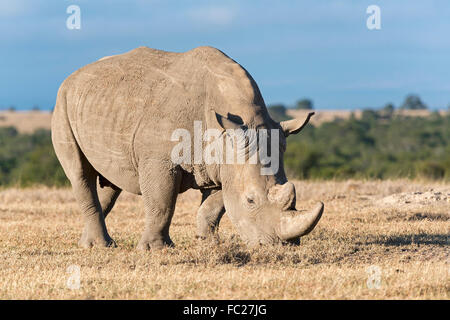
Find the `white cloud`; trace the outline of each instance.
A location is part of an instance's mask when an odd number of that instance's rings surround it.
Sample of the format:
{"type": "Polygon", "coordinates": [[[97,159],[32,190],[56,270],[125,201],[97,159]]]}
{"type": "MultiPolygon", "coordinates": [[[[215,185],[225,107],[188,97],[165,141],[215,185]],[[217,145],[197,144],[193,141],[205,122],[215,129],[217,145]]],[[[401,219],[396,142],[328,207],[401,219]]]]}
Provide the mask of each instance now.
{"type": "Polygon", "coordinates": [[[236,17],[237,13],[236,9],[231,7],[217,6],[211,6],[207,7],[203,7],[188,9],[187,14],[188,18],[197,23],[203,25],[209,25],[224,26],[229,25],[233,22],[236,17]]]}

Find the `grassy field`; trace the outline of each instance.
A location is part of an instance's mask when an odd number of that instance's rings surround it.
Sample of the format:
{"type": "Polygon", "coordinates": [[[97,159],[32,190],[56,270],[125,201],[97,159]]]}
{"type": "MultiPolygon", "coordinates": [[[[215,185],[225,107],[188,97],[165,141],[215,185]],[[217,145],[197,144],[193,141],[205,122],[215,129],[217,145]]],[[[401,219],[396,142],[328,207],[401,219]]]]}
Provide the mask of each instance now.
{"type": "Polygon", "coordinates": [[[297,209],[309,209],[317,199],[325,202],[325,212],[316,229],[309,235],[303,238],[300,246],[282,246],[247,249],[238,239],[227,217],[222,220],[219,243],[195,240],[195,213],[200,200],[199,192],[191,191],[180,195],[171,229],[171,235],[177,247],[157,252],[137,252],[135,247],[143,229],[143,209],[139,197],[124,193],[107,219],[110,233],[119,246],[114,249],[78,249],[77,243],[82,227],[82,219],[70,190],[39,187],[28,189],[0,189],[0,299],[9,299],[224,299],[448,299],[450,289],[449,266],[450,184],[402,180],[395,181],[297,182],[297,209]],[[78,267],[80,272],[80,287],[76,290],[76,271],[78,267]]]}

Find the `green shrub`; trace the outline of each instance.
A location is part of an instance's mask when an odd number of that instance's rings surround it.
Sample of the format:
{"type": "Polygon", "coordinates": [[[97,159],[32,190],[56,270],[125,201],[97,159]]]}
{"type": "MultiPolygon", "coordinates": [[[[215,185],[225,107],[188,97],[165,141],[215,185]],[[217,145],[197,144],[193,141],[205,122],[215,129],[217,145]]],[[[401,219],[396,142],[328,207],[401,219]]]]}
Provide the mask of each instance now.
{"type": "Polygon", "coordinates": [[[51,186],[56,185],[56,186],[67,185],[68,181],[55,155],[51,141],[50,131],[46,130],[38,130],[32,134],[20,134],[14,127],[8,127],[4,128],[0,128],[0,185],[10,185],[27,186],[35,184],[42,184],[51,186]]]}
{"type": "Polygon", "coordinates": [[[421,162],[417,163],[416,169],[417,171],[417,176],[424,178],[433,179],[441,179],[445,177],[446,172],[446,168],[440,163],[433,161],[428,160],[428,161],[421,162]]]}
{"type": "Polygon", "coordinates": [[[351,118],[347,120],[337,120],[314,127],[309,125],[298,135],[289,137],[287,149],[285,156],[285,168],[290,175],[299,178],[317,178],[321,179],[338,178],[377,178],[381,179],[406,177],[410,178],[419,177],[434,179],[450,179],[450,115],[445,116],[435,115],[426,118],[394,116],[389,118],[380,115],[383,111],[369,111],[364,112],[361,119],[351,118]]]}
{"type": "MultiPolygon", "coordinates": [[[[443,179],[450,180],[450,115],[442,116],[435,114],[426,118],[393,116],[389,118],[380,116],[381,112],[369,111],[364,113],[361,119],[351,118],[347,120],[338,120],[317,126],[308,125],[300,134],[289,136],[283,164],[288,175],[303,179],[343,179],[354,178],[358,179],[371,178],[381,179],[406,177],[411,178],[418,177],[430,179],[443,179]]],[[[51,186],[67,185],[68,181],[56,157],[51,142],[50,131],[39,130],[31,134],[21,134],[13,127],[0,127],[0,185],[12,185],[27,186],[35,184],[43,184],[51,186]]],[[[284,106],[276,106],[269,112],[279,112],[280,117],[286,114],[284,106]]]]}

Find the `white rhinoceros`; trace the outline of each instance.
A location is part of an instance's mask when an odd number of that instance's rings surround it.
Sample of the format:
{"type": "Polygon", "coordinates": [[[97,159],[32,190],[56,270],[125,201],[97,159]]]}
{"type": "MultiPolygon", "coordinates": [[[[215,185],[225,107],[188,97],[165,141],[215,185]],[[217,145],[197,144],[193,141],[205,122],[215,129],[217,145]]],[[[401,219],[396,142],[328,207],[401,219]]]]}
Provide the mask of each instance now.
{"type": "MultiPolygon", "coordinates": [[[[102,246],[115,246],[106,229],[105,219],[122,190],[143,196],[146,217],[145,230],[138,245],[139,249],[159,248],[173,244],[169,236],[169,228],[178,194],[192,188],[200,190],[203,194],[202,203],[198,211],[198,235],[203,238],[215,231],[225,210],[243,240],[251,245],[266,243],[295,242],[314,228],[324,211],[322,202],[310,211],[302,213],[295,211],[295,187],[286,178],[282,164],[287,135],[300,131],[309,120],[291,120],[279,123],[271,119],[256,83],[244,68],[220,51],[210,47],[201,47],[182,53],[175,53],[140,47],[124,54],[103,58],[76,71],[65,80],[59,90],[52,120],[52,140],[56,154],[70,182],[85,219],[85,227],[79,244],[85,248],[96,244],[102,246]],[[172,136],[175,131],[181,129],[195,136],[195,125],[200,123],[201,133],[209,129],[219,129],[223,138],[230,128],[260,132],[265,129],[275,131],[278,137],[275,155],[280,167],[271,174],[261,174],[262,162],[252,163],[207,163],[203,161],[179,163],[173,161],[172,151],[176,143],[172,136]]],[[[237,147],[237,152],[245,152],[249,143],[237,147]]],[[[201,140],[202,147],[208,142],[201,140]]]]}

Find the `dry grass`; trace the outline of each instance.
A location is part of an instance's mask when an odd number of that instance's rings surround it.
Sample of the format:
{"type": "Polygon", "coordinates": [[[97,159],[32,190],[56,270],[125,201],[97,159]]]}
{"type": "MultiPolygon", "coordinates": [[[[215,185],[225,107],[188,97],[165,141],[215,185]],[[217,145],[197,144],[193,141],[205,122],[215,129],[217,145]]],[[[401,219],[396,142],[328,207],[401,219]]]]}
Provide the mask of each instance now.
{"type": "MultiPolygon", "coordinates": [[[[363,111],[359,109],[356,110],[317,110],[315,116],[311,118],[311,123],[315,125],[319,125],[326,122],[330,122],[336,119],[343,119],[345,120],[350,118],[353,113],[356,119],[361,119],[363,111]]],[[[397,115],[413,117],[427,117],[432,115],[433,111],[427,110],[407,110],[397,109],[394,114],[397,115]]],[[[288,109],[287,112],[288,115],[294,118],[303,118],[307,115],[310,110],[306,110],[288,109]]],[[[445,110],[440,110],[438,111],[441,116],[445,116],[449,112],[445,110]]]]}
{"type": "Polygon", "coordinates": [[[443,195],[450,194],[450,185],[401,180],[376,182],[296,182],[299,209],[308,207],[318,200],[326,202],[324,216],[314,231],[303,239],[300,247],[264,247],[256,249],[246,249],[235,235],[228,219],[224,218],[220,229],[221,241],[217,244],[195,240],[195,212],[200,199],[198,192],[190,191],[180,196],[171,229],[172,238],[177,246],[160,252],[141,253],[134,250],[143,228],[143,209],[138,197],[128,194],[123,194],[107,221],[110,233],[120,247],[113,249],[80,249],[76,246],[82,227],[82,219],[69,189],[36,188],[20,190],[6,189],[0,192],[0,299],[58,299],[62,298],[93,299],[288,299],[449,299],[449,262],[450,198],[413,203],[402,201],[396,204],[384,201],[384,197],[401,192],[444,190],[443,195]],[[67,288],[68,265],[78,265],[81,269],[81,288],[74,290],[67,288]],[[381,272],[380,288],[368,288],[367,282],[372,283],[366,268],[373,265],[378,266],[381,272]]]}
{"type": "Polygon", "coordinates": [[[19,132],[24,133],[31,133],[38,129],[45,129],[50,130],[51,120],[51,113],[44,111],[28,111],[26,112],[18,111],[16,112],[0,112],[0,127],[5,127],[12,126],[16,128],[19,132]]]}
{"type": "MultiPolygon", "coordinates": [[[[11,126],[15,126],[20,133],[31,133],[37,129],[46,129],[50,130],[51,118],[51,113],[43,111],[31,111],[27,112],[0,112],[0,127],[11,126]]],[[[348,110],[317,110],[315,116],[311,119],[311,123],[315,125],[319,125],[325,122],[329,122],[339,118],[340,119],[349,119],[352,113],[353,113],[356,118],[361,118],[362,114],[362,110],[356,110],[352,111],[348,110]]],[[[397,110],[395,114],[414,117],[425,117],[429,116],[433,113],[428,110],[397,110]]],[[[298,118],[306,117],[308,110],[303,110],[289,109],[286,113],[292,117],[300,117],[298,118]]],[[[442,116],[446,115],[449,111],[441,110],[439,112],[442,116]]]]}

